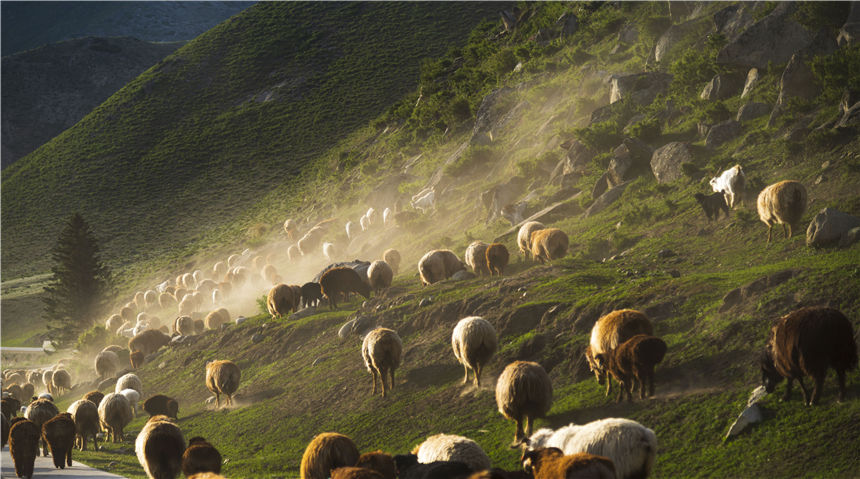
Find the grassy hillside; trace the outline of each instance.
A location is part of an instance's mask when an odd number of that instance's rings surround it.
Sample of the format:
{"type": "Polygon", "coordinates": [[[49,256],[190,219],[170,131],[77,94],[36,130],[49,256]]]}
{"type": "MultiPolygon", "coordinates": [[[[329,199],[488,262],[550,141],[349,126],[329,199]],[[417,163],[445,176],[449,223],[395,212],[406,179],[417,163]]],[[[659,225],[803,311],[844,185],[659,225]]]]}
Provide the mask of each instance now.
{"type": "MultiPolygon", "coordinates": [[[[128,291],[116,300],[122,306],[134,292],[193,269],[210,272],[213,262],[250,248],[240,262],[252,267],[255,254],[267,259],[290,284],[303,284],[328,262],[317,251],[290,262],[280,225],[286,217],[296,219],[302,231],[326,217],[337,220],[325,238],[341,248],[340,259],[376,259],[390,246],[403,252],[402,268],[389,291],[307,316],[273,319],[261,310],[268,285],[254,271],[240,294],[230,297],[230,313],[251,318],[158,351],[139,371],[148,394],[163,393],[180,398],[180,425],[187,436],[207,436],[228,460],[223,471],[227,477],[295,477],[303,448],[316,433],[335,430],[353,437],[361,451],[406,452],[428,435],[444,432],[471,436],[485,449],[497,467],[517,468],[518,453],[508,448],[514,429],[496,410],[492,390],[496,377],[511,360],[526,359],[541,362],[554,382],[554,408],[537,425],[555,427],[607,417],[630,417],[655,430],[660,444],[653,477],[852,477],[859,468],[860,373],[848,373],[849,401],[837,405],[832,373],[819,406],[804,407],[796,390],[789,402],[778,402],[782,389],[763,400],[766,420],[726,444],[721,440],[761,378],[756,363],[772,320],[802,306],[828,304],[846,313],[860,336],[860,243],[839,250],[806,247],[802,230],[786,240],[779,231],[770,245],[755,209],[755,197],[762,187],[787,178],[802,182],[810,197],[799,231],[825,206],[859,216],[860,144],[855,127],[831,129],[842,91],[856,87],[857,46],[810,59],[820,91],[811,99],[792,101],[772,123],[766,115],[741,124],[735,137],[715,147],[706,146],[698,127],[730,119],[748,100],[774,104],[785,65],[770,65],[747,99],[738,92],[720,101],[701,100],[699,93],[713,75],[729,69],[714,60],[726,39],[714,34],[713,14],[725,4],[702,4],[685,18],[691,28],[665,60],[655,65],[649,53],[671,23],[666,4],[521,4],[516,28],[503,34],[501,23],[479,25],[464,45],[423,64],[418,87],[311,159],[299,176],[258,195],[253,205],[237,214],[238,220],[184,248],[165,246],[166,257],[137,262],[124,269],[128,291]],[[658,370],[655,398],[616,405],[595,382],[582,357],[592,325],[602,314],[625,306],[645,311],[670,349],[658,370]],[[545,266],[519,259],[508,221],[488,218],[479,194],[518,175],[526,182],[519,197],[531,212],[562,202],[540,221],[563,230],[571,238],[570,254],[545,266]],[[691,153],[678,180],[659,184],[648,167],[631,176],[620,199],[588,218],[582,212],[596,202],[591,192],[625,138],[637,138],[653,149],[674,141],[688,142],[691,153]],[[474,239],[503,241],[513,256],[505,275],[419,286],[415,263],[430,248],[451,248],[460,255],[474,239]],[[361,363],[359,337],[338,338],[340,326],[357,317],[397,330],[404,342],[404,360],[391,398],[370,397],[370,376],[361,363]],[[468,314],[485,316],[499,331],[500,347],[481,391],[460,384],[462,371],[450,350],[450,334],[457,321],[468,314]],[[395,225],[346,240],[342,223],[357,220],[368,209],[402,204],[426,185],[437,188],[437,211],[404,218],[395,225]],[[729,216],[708,222],[692,195],[710,192],[709,177],[738,162],[747,173],[748,195],[729,216]],[[601,121],[591,121],[593,111],[608,104],[610,73],[655,71],[673,74],[670,87],[651,102],[618,101],[601,121]],[[236,409],[215,411],[205,405],[203,367],[208,359],[231,359],[243,369],[236,409]],[[551,173],[567,153],[559,145],[576,138],[590,147],[580,173],[558,180],[551,173]],[[579,28],[563,36],[564,14],[576,14],[579,28]],[[632,26],[639,32],[633,40],[619,41],[632,26]]],[[[142,473],[128,442],[79,456],[86,462],[135,478],[142,473]]],[[[766,18],[773,6],[749,4],[755,19],[766,18]]],[[[88,381],[89,360],[75,376],[88,381]]],[[[62,406],[87,389],[86,385],[61,401],[62,406]]],[[[135,434],[144,422],[139,417],[127,430],[135,434]]],[[[170,310],[156,313],[164,319],[176,314],[170,310]]]]}
{"type": "Polygon", "coordinates": [[[258,4],[205,33],[137,78],[75,126],[2,173],[3,275],[9,278],[47,269],[47,254],[61,220],[76,210],[83,213],[103,239],[105,255],[120,264],[161,256],[166,249],[177,248],[206,236],[250,206],[264,192],[296,175],[307,162],[415,88],[421,58],[443,54],[449,46],[463,43],[468,32],[483,18],[498,14],[496,3],[455,3],[442,8],[430,3],[281,3],[258,4]],[[46,202],[55,206],[45,211],[46,202]]]}

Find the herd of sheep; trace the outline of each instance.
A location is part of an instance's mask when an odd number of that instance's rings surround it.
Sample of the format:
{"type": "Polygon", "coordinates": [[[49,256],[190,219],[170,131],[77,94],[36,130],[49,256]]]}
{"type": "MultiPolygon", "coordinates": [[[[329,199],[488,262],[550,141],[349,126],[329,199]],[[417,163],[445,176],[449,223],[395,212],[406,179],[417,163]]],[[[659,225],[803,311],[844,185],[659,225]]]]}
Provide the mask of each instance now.
{"type": "MultiPolygon", "coordinates": [[[[52,399],[72,389],[72,380],[63,363],[46,370],[5,370],[3,376],[3,443],[9,442],[18,477],[30,477],[41,440],[44,456],[49,450],[58,469],[70,465],[73,446],[85,450],[90,437],[96,450],[99,432],[115,442],[124,441],[123,429],[134,419],[144,386],[136,375],[124,370],[136,368],[166,344],[231,323],[230,306],[242,290],[254,296],[266,291],[266,309],[274,319],[327,302],[332,309],[355,293],[365,298],[390,287],[402,260],[399,251],[388,248],[379,260],[338,263],[350,243],[369,231],[391,228],[396,216],[388,207],[381,213],[371,208],[356,222],[346,222],[347,244],[334,240],[333,220],[321,221],[302,233],[297,222],[288,219],[282,227],[291,244],[282,250],[254,255],[249,250],[213,264],[210,268],[183,273],[138,294],[105,321],[107,331],[128,339],[128,348],[109,346],[96,355],[93,366],[102,390],[115,375],[121,374],[111,394],[90,391],[61,414],[52,399]],[[326,267],[309,282],[286,284],[277,266],[303,262],[326,267]],[[43,383],[48,393],[35,397],[35,386],[43,383]]],[[[516,424],[512,447],[522,448],[522,471],[497,470],[477,443],[462,436],[439,434],[428,438],[408,454],[390,455],[377,450],[360,454],[351,438],[337,433],[321,433],[308,444],[299,467],[302,479],[451,478],[647,478],[656,460],[657,440],[654,431],[630,419],[606,418],[586,424],[533,431],[535,420],[546,416],[553,404],[553,386],[547,372],[537,362],[516,361],[506,365],[495,384],[497,411],[516,424]]],[[[762,380],[769,393],[781,379],[788,379],[786,398],[795,379],[800,383],[807,404],[818,402],[828,367],[837,371],[841,401],[845,395],[845,372],[858,366],[852,323],[835,308],[805,308],[790,313],[775,323],[761,359],[762,380]],[[815,383],[811,395],[802,380],[811,375],[815,383]]],[[[666,342],[655,336],[650,319],[641,311],[626,309],[609,312],[594,324],[584,358],[609,396],[614,378],[618,385],[617,401],[632,400],[635,389],[641,399],[654,395],[655,369],[668,352],[666,342]]],[[[179,402],[162,394],[151,395],[142,406],[151,416],[135,440],[135,452],[148,478],[173,478],[182,473],[189,477],[220,478],[221,456],[212,444],[198,437],[186,441],[177,421],[179,402]]],[[[502,275],[511,257],[505,244],[476,241],[468,246],[462,259],[451,250],[430,250],[419,259],[416,269],[422,285],[465,277],[467,267],[477,275],[502,275]]],[[[453,356],[464,368],[463,385],[468,383],[471,370],[475,387],[480,387],[483,372],[501,345],[493,323],[474,315],[460,320],[450,334],[453,356]]],[[[365,333],[360,352],[373,383],[372,395],[380,382],[382,398],[392,394],[404,350],[403,341],[394,329],[378,327],[365,333]]],[[[783,181],[766,187],[757,198],[759,218],[768,226],[768,243],[773,225],[782,224],[788,238],[804,212],[807,200],[805,188],[796,181],[783,181]]],[[[529,220],[520,226],[515,243],[524,257],[543,264],[566,256],[570,242],[566,232],[529,220]]],[[[745,194],[745,176],[739,164],[711,180],[714,195],[695,195],[709,220],[737,205],[745,194]]],[[[231,405],[242,374],[234,362],[223,360],[206,363],[205,385],[214,395],[215,408],[231,405]]],[[[435,192],[429,189],[412,198],[413,207],[425,213],[435,209],[435,192]]]]}

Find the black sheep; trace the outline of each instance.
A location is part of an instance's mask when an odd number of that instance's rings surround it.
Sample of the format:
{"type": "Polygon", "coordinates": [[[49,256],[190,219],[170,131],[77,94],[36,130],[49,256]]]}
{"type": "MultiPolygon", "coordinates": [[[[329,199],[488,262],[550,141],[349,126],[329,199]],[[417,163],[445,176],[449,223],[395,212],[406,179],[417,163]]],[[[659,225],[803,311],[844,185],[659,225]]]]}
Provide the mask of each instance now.
{"type": "Polygon", "coordinates": [[[309,282],[301,286],[301,302],[303,307],[318,306],[323,297],[321,287],[319,283],[309,282]]]}
{"type": "Polygon", "coordinates": [[[453,461],[438,461],[426,464],[422,464],[418,463],[417,455],[413,454],[394,455],[394,461],[397,468],[399,479],[466,479],[473,472],[467,465],[461,462],[453,461]]]}
{"type": "MultiPolygon", "coordinates": [[[[639,334],[632,337],[620,345],[614,351],[607,353],[609,357],[603,359],[604,364],[608,364],[608,371],[621,385],[616,401],[621,401],[625,392],[629,400],[632,400],[632,389],[635,381],[638,385],[641,399],[646,399],[646,383],[648,387],[648,396],[652,396],[654,392],[654,368],[664,357],[667,350],[666,343],[659,338],[643,334],[639,334]]],[[[606,353],[598,356],[606,356],[606,353]]]]}
{"type": "Polygon", "coordinates": [[[70,413],[61,413],[44,423],[42,427],[42,434],[43,438],[49,445],[54,465],[57,468],[64,469],[66,464],[70,467],[72,466],[72,450],[74,446],[77,429],[70,413]]]}
{"type": "Polygon", "coordinates": [[[727,218],[729,215],[729,209],[726,203],[724,193],[714,193],[710,195],[705,195],[701,193],[696,193],[694,196],[695,198],[701,206],[709,221],[712,220],[717,220],[719,217],[720,210],[724,211],[727,218]]]}

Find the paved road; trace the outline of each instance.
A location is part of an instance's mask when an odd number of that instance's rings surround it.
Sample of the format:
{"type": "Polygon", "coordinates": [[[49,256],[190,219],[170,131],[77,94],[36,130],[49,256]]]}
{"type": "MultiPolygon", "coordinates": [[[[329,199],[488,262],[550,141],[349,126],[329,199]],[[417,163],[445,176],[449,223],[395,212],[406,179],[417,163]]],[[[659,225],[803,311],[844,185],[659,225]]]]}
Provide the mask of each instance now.
{"type": "MultiPolygon", "coordinates": [[[[64,469],[56,469],[50,456],[46,457],[38,456],[35,463],[34,474],[34,478],[43,479],[66,478],[122,478],[122,476],[112,474],[87,466],[76,461],[73,461],[73,467],[64,469]]],[[[13,478],[17,478],[14,468],[14,465],[7,445],[0,454],[0,468],[2,468],[2,479],[13,478]]]]}

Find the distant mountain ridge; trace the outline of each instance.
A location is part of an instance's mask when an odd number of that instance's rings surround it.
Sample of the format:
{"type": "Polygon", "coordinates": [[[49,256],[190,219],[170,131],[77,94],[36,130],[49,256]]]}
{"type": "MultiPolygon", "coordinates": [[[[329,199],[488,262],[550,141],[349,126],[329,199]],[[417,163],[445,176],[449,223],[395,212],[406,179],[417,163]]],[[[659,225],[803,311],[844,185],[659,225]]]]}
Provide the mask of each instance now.
{"type": "Polygon", "coordinates": [[[34,2],[4,1],[0,7],[2,11],[2,55],[4,56],[53,43],[86,36],[109,37],[128,36],[147,41],[188,41],[233,15],[251,6],[254,2],[187,1],[125,2],[34,2]]]}
{"type": "Polygon", "coordinates": [[[6,167],[73,125],[130,81],[178,48],[180,43],[151,43],[132,38],[102,38],[88,37],[48,45],[2,58],[2,68],[2,168],[6,167]]]}

